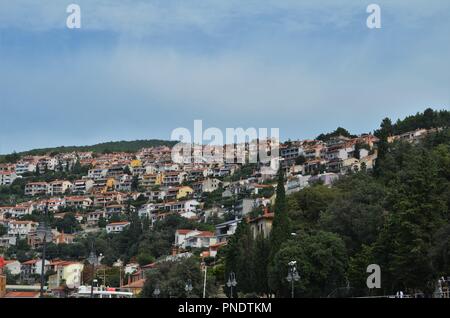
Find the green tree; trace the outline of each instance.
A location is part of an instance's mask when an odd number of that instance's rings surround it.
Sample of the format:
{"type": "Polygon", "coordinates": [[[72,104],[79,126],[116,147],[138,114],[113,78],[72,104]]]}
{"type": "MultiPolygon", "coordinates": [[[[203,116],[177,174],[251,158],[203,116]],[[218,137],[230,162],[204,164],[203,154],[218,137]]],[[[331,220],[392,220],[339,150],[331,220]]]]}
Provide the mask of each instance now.
{"type": "Polygon", "coordinates": [[[299,281],[295,283],[295,297],[325,297],[338,288],[346,285],[346,273],[348,265],[348,260],[344,243],[337,234],[321,231],[309,234],[303,233],[295,238],[284,243],[276,254],[274,262],[276,270],[279,272],[277,276],[279,280],[278,284],[279,288],[277,295],[281,297],[290,297],[291,287],[289,283],[286,279],[291,261],[295,261],[297,270],[300,277],[299,281]]]}
{"type": "Polygon", "coordinates": [[[276,198],[274,208],[274,218],[270,235],[270,246],[269,267],[268,271],[269,277],[269,286],[277,295],[281,290],[280,282],[281,280],[280,273],[276,267],[274,262],[276,253],[280,250],[281,245],[290,238],[290,221],[287,214],[287,208],[284,184],[284,175],[281,165],[278,172],[278,180],[276,192],[276,198]]]}
{"type": "MultiPolygon", "coordinates": [[[[255,280],[254,273],[254,252],[255,248],[253,239],[248,222],[242,221],[238,226],[234,235],[230,239],[226,248],[225,257],[225,280],[227,280],[230,273],[234,272],[236,276],[236,280],[238,281],[238,285],[235,290],[246,293],[254,291],[254,284],[255,280]]],[[[227,296],[229,292],[227,287],[225,287],[227,296]]],[[[234,293],[235,297],[238,293],[234,293]]]]}

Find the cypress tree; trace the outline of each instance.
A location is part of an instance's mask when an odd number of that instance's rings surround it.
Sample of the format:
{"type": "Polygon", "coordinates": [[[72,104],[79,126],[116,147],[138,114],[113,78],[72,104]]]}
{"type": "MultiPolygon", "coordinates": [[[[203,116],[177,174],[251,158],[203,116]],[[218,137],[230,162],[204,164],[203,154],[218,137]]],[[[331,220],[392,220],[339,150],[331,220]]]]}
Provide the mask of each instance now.
{"type": "Polygon", "coordinates": [[[280,273],[275,264],[275,254],[279,251],[282,244],[290,239],[290,222],[287,213],[287,207],[285,190],[284,185],[284,174],[281,165],[280,165],[278,173],[278,180],[274,210],[274,218],[270,235],[270,243],[269,266],[268,272],[269,274],[269,286],[275,294],[279,295],[283,286],[286,273],[280,273]]]}

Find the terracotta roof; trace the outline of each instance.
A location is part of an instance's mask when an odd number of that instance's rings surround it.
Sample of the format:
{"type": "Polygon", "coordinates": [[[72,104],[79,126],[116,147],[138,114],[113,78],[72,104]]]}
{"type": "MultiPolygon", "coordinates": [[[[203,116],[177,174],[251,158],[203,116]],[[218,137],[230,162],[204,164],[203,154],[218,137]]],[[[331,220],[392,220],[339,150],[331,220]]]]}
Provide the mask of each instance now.
{"type": "Polygon", "coordinates": [[[145,279],[140,279],[138,280],[133,282],[129,284],[122,286],[122,288],[142,288],[144,287],[145,279]]]}
{"type": "Polygon", "coordinates": [[[36,298],[39,296],[39,292],[33,291],[12,291],[14,292],[9,292],[3,297],[8,298],[36,298]]]}
{"type": "Polygon", "coordinates": [[[221,242],[219,243],[210,245],[209,247],[212,248],[216,248],[216,247],[218,248],[222,246],[224,246],[228,243],[226,242],[221,242]]]}
{"type": "Polygon", "coordinates": [[[129,222],[123,221],[125,222],[116,222],[110,223],[106,226],[124,225],[127,225],[131,223],[129,222]]]}
{"type": "Polygon", "coordinates": [[[175,231],[179,234],[180,234],[184,235],[193,231],[195,230],[185,229],[179,229],[175,231]]]}
{"type": "Polygon", "coordinates": [[[198,237],[213,237],[214,235],[214,233],[209,231],[201,231],[200,233],[195,236],[198,237]]]}

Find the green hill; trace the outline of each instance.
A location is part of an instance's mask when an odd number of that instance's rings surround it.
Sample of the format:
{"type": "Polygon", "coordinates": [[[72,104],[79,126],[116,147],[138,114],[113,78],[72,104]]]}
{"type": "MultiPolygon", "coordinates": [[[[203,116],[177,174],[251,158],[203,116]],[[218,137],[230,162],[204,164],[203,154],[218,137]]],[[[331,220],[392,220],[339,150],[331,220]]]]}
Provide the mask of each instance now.
{"type": "Polygon", "coordinates": [[[77,151],[79,152],[90,151],[99,153],[118,152],[136,152],[142,148],[162,146],[174,146],[178,141],[172,141],[151,139],[149,140],[122,141],[99,143],[100,144],[81,146],[65,146],[45,148],[35,149],[14,154],[0,156],[0,162],[10,162],[14,161],[14,157],[18,157],[18,155],[42,155],[52,153],[65,153],[77,151]]]}

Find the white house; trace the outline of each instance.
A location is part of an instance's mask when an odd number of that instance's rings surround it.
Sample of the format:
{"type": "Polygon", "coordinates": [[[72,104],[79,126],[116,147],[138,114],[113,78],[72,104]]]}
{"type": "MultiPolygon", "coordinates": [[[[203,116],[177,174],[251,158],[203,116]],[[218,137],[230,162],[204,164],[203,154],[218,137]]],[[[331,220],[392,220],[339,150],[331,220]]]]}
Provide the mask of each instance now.
{"type": "Polygon", "coordinates": [[[17,175],[21,175],[28,172],[34,172],[36,169],[36,165],[32,163],[24,161],[22,162],[20,162],[16,163],[15,168],[16,173],[17,175]]]}
{"type": "Polygon", "coordinates": [[[209,247],[209,245],[217,243],[217,239],[213,232],[205,231],[194,230],[184,229],[178,229],[175,234],[175,245],[184,248],[189,247],[200,248],[209,247]]]}
{"type": "Polygon", "coordinates": [[[11,275],[19,275],[21,272],[21,264],[19,261],[15,260],[6,260],[5,263],[5,267],[11,275]]]}
{"type": "Polygon", "coordinates": [[[84,179],[80,180],[76,180],[74,183],[73,190],[73,192],[81,194],[85,194],[89,192],[90,192],[94,185],[94,181],[90,179],[84,179]]]}
{"type": "Polygon", "coordinates": [[[122,232],[125,228],[126,227],[130,225],[130,222],[126,222],[117,222],[111,223],[106,226],[106,230],[108,234],[111,233],[118,233],[122,232]]]}
{"type": "Polygon", "coordinates": [[[51,262],[50,265],[51,268],[56,274],[49,276],[49,288],[55,288],[61,286],[63,282],[70,288],[77,288],[81,286],[82,280],[82,274],[84,266],[81,262],[62,261],[51,262]]]}
{"type": "Polygon", "coordinates": [[[18,177],[16,173],[11,171],[0,171],[0,186],[7,186],[11,185],[14,181],[18,177]]]}
{"type": "Polygon", "coordinates": [[[37,222],[29,221],[22,221],[15,220],[8,222],[8,234],[11,235],[18,235],[23,236],[35,231],[38,225],[38,223],[37,222]]]}
{"type": "Polygon", "coordinates": [[[222,182],[218,179],[214,178],[209,178],[205,180],[204,180],[202,184],[202,191],[205,192],[212,192],[218,189],[220,186],[222,182]]]}
{"type": "Polygon", "coordinates": [[[32,182],[25,185],[25,195],[29,196],[42,195],[47,193],[48,185],[46,182],[32,182]]]}

